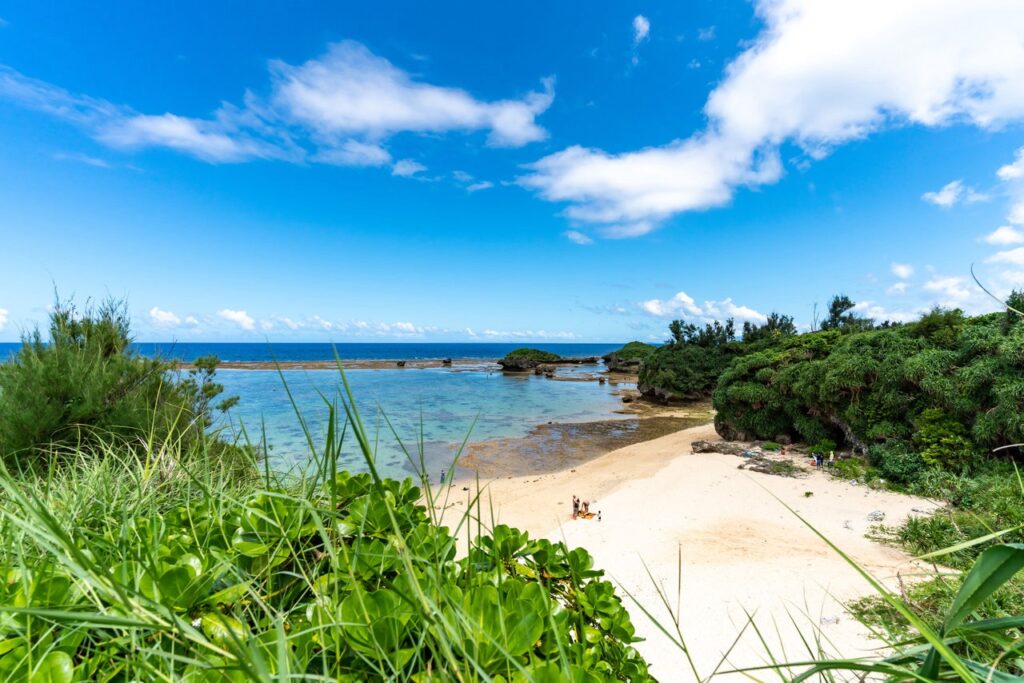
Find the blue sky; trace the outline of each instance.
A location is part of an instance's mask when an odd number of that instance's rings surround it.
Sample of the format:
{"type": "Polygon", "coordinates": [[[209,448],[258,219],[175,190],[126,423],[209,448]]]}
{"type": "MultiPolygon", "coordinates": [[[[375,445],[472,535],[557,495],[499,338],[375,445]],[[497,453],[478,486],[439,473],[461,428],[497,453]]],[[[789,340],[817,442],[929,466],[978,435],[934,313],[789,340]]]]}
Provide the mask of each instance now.
{"type": "Polygon", "coordinates": [[[999,295],[1024,285],[1024,9],[1014,0],[824,3],[809,0],[752,2],[518,4],[498,8],[484,3],[290,3],[287,11],[273,3],[5,3],[0,13],[0,341],[10,341],[44,319],[55,290],[77,298],[127,297],[140,340],[485,340],[608,341],[663,338],[669,319],[754,319],[777,309],[806,324],[833,293],[846,292],[877,318],[907,319],[936,304],[984,312],[994,305],[970,280],[970,266],[999,295]]]}

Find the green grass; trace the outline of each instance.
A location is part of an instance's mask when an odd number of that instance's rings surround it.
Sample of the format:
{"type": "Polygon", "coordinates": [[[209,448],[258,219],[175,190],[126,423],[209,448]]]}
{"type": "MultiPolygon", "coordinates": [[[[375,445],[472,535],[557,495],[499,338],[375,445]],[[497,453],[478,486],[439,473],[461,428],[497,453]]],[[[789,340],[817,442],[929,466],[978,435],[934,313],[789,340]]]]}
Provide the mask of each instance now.
{"type": "Polygon", "coordinates": [[[414,484],[378,478],[371,444],[352,405],[344,398],[345,418],[337,417],[332,406],[325,448],[313,454],[313,468],[297,476],[279,476],[252,463],[248,478],[210,458],[165,447],[140,458],[114,440],[61,459],[66,465],[38,475],[0,474],[0,603],[0,680],[85,680],[247,681],[326,680],[647,680],[647,666],[632,646],[635,629],[621,600],[585,550],[533,538],[517,530],[487,522],[480,499],[454,520],[438,516],[447,501],[414,484]],[[357,475],[336,471],[344,441],[356,442],[371,472],[357,475]]]}

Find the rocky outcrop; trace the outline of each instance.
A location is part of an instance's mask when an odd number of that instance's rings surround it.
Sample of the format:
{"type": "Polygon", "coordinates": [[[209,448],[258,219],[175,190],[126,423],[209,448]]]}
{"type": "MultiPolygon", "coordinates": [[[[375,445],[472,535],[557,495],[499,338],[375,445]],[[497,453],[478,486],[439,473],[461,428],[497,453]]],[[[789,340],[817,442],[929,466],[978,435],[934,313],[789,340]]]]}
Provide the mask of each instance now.
{"type": "Polygon", "coordinates": [[[726,441],[752,441],[756,439],[756,435],[752,434],[736,429],[730,424],[721,419],[716,415],[714,421],[714,426],[717,433],[726,441]]]}
{"type": "Polygon", "coordinates": [[[618,372],[634,374],[638,373],[642,363],[641,358],[621,358],[616,351],[602,357],[609,372],[618,372]]]}
{"type": "Polygon", "coordinates": [[[691,447],[693,453],[720,453],[730,455],[742,456],[746,452],[750,450],[749,444],[740,443],[736,443],[728,441],[721,441],[713,442],[702,440],[692,442],[691,447]]]}
{"type": "Polygon", "coordinates": [[[664,388],[642,383],[638,383],[637,389],[643,397],[645,399],[652,402],[662,404],[681,404],[689,401],[676,395],[672,392],[664,388]]]}
{"type": "Polygon", "coordinates": [[[534,370],[539,366],[548,366],[552,367],[560,365],[575,365],[596,364],[598,361],[597,357],[571,358],[564,358],[553,361],[548,361],[525,357],[519,357],[507,358],[498,359],[497,363],[504,371],[523,372],[534,370]]]}

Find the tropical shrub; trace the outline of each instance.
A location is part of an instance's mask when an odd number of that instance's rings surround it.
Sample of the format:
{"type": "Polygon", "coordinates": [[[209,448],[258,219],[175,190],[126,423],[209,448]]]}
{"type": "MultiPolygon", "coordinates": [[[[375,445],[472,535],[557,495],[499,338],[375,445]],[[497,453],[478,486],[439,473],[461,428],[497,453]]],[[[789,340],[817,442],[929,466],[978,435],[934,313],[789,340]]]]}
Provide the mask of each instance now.
{"type": "Polygon", "coordinates": [[[873,444],[897,441],[912,445],[930,464],[958,469],[977,459],[979,451],[1024,440],[1024,324],[1002,312],[967,319],[959,312],[932,311],[917,323],[858,331],[843,328],[841,321],[831,330],[791,337],[766,350],[739,354],[720,375],[714,394],[717,422],[725,430],[767,439],[783,433],[813,443],[826,438],[863,451],[873,444]]]}
{"type": "MultiPolygon", "coordinates": [[[[45,341],[39,329],[25,336],[15,357],[0,366],[0,458],[11,467],[34,467],[60,455],[63,449],[88,448],[99,439],[117,436],[131,449],[140,448],[146,439],[155,439],[158,443],[199,439],[211,424],[214,409],[230,409],[237,397],[214,403],[224,388],[215,381],[216,357],[199,358],[191,371],[176,379],[173,365],[163,360],[143,357],[132,351],[128,316],[123,303],[109,301],[99,306],[79,311],[72,303],[58,302],[50,316],[49,337],[45,341]]],[[[226,444],[214,447],[227,451],[226,444]]]]}
{"type": "Polygon", "coordinates": [[[874,444],[869,447],[868,454],[871,464],[877,469],[880,476],[890,482],[895,484],[908,485],[916,482],[927,466],[920,454],[910,450],[906,444],[896,441],[879,444],[874,444]]]}

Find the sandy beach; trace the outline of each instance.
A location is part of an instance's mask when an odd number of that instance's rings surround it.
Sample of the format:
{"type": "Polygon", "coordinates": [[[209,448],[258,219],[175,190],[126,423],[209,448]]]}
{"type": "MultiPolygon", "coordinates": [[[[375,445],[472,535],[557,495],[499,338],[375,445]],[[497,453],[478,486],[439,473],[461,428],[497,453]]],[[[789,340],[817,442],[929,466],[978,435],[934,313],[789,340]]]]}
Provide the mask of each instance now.
{"type": "MultiPolygon", "coordinates": [[[[809,658],[797,628],[810,640],[818,638],[829,652],[853,657],[866,655],[874,646],[864,628],[843,611],[842,602],[871,593],[869,585],[779,501],[792,507],[876,577],[895,587],[897,574],[907,577],[918,572],[909,555],[866,538],[872,513],[884,512],[884,524],[897,524],[909,515],[926,513],[936,507],[930,501],[861,487],[812,470],[803,478],[779,477],[737,469],[743,458],[715,453],[692,454],[691,441],[718,439],[711,425],[703,425],[619,449],[563,472],[482,480],[484,511],[493,506],[495,521],[526,529],[533,535],[587,548],[608,577],[630,593],[672,631],[672,621],[646,571],[664,586],[673,607],[676,603],[681,551],[681,627],[701,678],[710,675],[742,629],[750,612],[777,658],[795,662],[809,658]],[[591,502],[591,511],[602,511],[602,520],[571,520],[571,495],[591,502]]],[[[695,679],[682,653],[634,604],[628,604],[639,634],[647,641],[637,644],[660,680],[670,681],[695,679]]],[[[765,665],[765,650],[753,628],[747,628],[720,669],[765,665]]],[[[453,488],[449,515],[464,512],[466,494],[453,488]]],[[[758,679],[775,677],[769,672],[759,672],[758,679]]]]}

